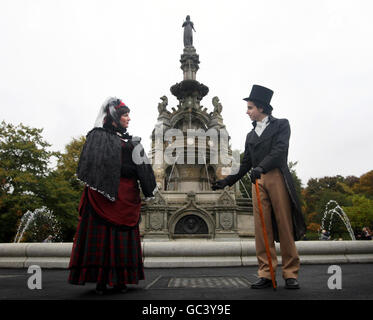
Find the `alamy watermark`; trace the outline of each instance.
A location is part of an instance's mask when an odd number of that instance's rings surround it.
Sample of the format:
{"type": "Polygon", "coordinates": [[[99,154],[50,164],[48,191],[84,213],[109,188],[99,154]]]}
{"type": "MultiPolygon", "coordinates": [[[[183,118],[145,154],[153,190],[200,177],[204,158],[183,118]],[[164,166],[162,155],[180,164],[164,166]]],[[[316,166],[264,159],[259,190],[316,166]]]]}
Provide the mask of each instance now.
{"type": "Polygon", "coordinates": [[[341,290],[342,288],[342,270],[340,266],[336,265],[330,265],[327,272],[329,274],[333,274],[328,279],[327,285],[330,290],[341,290]]]}
{"type": "Polygon", "coordinates": [[[154,152],[149,160],[140,144],[135,147],[132,154],[132,158],[136,165],[145,163],[150,164],[161,165],[165,163],[169,165],[182,164],[203,164],[220,165],[225,166],[225,174],[237,174],[240,163],[240,156],[239,151],[229,152],[229,136],[226,129],[219,129],[211,128],[207,130],[201,129],[188,129],[184,130],[173,128],[165,130],[162,122],[158,122],[155,128],[154,137],[154,152]]]}
{"type": "Polygon", "coordinates": [[[36,265],[32,265],[28,267],[27,273],[32,275],[28,278],[27,285],[30,290],[38,289],[42,289],[42,271],[40,266],[36,265]]]}

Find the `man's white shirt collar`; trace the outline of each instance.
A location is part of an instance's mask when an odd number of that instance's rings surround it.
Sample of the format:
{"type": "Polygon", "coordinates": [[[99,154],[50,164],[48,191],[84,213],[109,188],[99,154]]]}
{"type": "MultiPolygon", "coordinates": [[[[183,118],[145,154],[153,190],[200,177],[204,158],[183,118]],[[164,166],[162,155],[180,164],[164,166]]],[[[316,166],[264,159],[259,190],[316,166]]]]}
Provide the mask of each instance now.
{"type": "Polygon", "coordinates": [[[269,123],[269,117],[267,116],[261,121],[257,121],[256,124],[255,131],[259,137],[263,132],[264,130],[268,125],[269,123]]]}

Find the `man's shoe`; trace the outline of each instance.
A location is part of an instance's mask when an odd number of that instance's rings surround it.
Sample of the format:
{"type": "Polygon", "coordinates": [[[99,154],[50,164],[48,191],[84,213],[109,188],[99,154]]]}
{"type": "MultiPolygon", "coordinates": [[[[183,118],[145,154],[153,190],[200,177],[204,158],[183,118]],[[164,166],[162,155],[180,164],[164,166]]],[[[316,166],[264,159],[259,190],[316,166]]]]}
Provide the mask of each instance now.
{"type": "MultiPolygon", "coordinates": [[[[264,289],[262,288],[272,287],[272,281],[269,279],[261,277],[254,283],[251,286],[252,289],[264,289]]],[[[277,287],[277,282],[276,285],[277,287]]]]}
{"type": "Polygon", "coordinates": [[[298,282],[297,279],[293,278],[287,278],[289,279],[285,279],[285,288],[288,289],[299,289],[300,287],[298,282]]]}

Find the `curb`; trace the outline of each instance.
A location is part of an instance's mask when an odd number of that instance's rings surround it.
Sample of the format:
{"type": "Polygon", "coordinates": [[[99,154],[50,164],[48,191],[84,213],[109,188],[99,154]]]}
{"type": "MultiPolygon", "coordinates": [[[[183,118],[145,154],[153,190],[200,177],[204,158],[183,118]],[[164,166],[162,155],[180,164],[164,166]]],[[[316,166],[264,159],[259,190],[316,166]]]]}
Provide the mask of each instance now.
{"type": "MultiPolygon", "coordinates": [[[[249,266],[257,264],[254,240],[247,240],[217,241],[211,240],[186,240],[157,241],[149,241],[141,242],[145,268],[206,267],[249,266]]],[[[72,246],[72,243],[0,243],[0,268],[27,268],[32,265],[38,265],[43,268],[68,268],[72,246]]],[[[300,258],[301,264],[332,264],[355,263],[373,263],[373,241],[354,241],[297,241],[296,245],[300,258]]],[[[276,242],[276,249],[279,264],[281,264],[280,246],[276,242]]]]}

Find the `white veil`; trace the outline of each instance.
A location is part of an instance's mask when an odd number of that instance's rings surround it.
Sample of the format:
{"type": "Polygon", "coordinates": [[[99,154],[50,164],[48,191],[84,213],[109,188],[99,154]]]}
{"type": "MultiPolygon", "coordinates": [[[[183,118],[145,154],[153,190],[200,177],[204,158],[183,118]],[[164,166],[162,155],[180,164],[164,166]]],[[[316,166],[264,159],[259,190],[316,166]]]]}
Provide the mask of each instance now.
{"type": "Polygon", "coordinates": [[[94,124],[94,127],[103,127],[103,123],[104,119],[107,114],[106,108],[107,106],[108,105],[114,101],[115,101],[119,98],[114,97],[110,97],[106,99],[102,105],[99,112],[94,124]]]}

